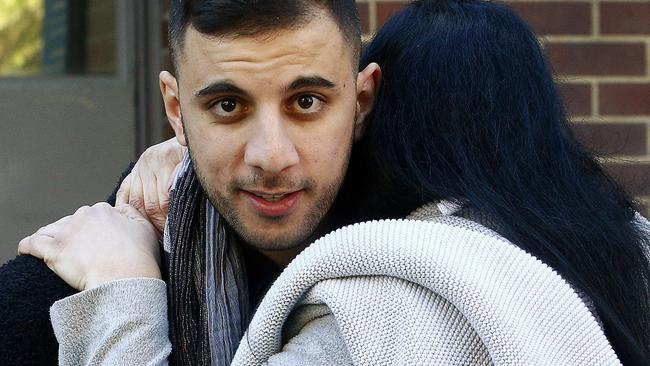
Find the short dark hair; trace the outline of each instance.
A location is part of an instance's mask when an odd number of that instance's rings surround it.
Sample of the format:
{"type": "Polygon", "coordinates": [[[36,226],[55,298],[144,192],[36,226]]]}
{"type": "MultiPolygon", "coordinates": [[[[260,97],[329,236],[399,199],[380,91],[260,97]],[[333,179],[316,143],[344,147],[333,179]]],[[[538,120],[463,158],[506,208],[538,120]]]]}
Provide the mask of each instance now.
{"type": "Polygon", "coordinates": [[[358,12],[355,0],[197,0],[172,0],[169,15],[169,26],[168,30],[169,46],[174,66],[178,69],[178,58],[182,51],[186,29],[190,25],[202,34],[217,36],[222,35],[233,35],[252,36],[273,30],[288,29],[303,25],[311,20],[315,13],[315,9],[326,9],[337,24],[345,40],[353,49],[355,72],[359,56],[361,44],[361,32],[358,12]]]}

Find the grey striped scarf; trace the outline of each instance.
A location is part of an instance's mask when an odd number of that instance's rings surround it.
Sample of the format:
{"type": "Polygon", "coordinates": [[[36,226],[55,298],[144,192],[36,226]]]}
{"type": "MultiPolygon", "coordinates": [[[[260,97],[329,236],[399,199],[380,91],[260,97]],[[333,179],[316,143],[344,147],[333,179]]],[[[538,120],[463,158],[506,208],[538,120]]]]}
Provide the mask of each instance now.
{"type": "Polygon", "coordinates": [[[168,296],[170,337],[172,344],[172,364],[177,365],[229,365],[250,318],[250,308],[245,271],[240,249],[229,227],[205,195],[199,183],[190,158],[186,155],[172,185],[169,214],[164,235],[164,245],[168,276],[168,296]]]}

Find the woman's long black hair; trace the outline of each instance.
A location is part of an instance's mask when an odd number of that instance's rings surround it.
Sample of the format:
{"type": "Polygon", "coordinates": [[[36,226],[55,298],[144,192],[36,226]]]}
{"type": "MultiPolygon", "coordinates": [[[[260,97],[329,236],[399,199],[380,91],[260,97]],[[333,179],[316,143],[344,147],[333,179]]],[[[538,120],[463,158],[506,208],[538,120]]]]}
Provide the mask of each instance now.
{"type": "Polygon", "coordinates": [[[374,110],[368,118],[365,136],[355,145],[345,191],[354,193],[355,219],[402,217],[423,203],[443,199],[462,200],[494,221],[501,234],[523,249],[537,256],[592,299],[607,336],[624,364],[647,364],[650,356],[650,270],[644,247],[648,245],[648,237],[634,224],[636,208],[619,186],[605,174],[592,155],[573,136],[556,86],[537,39],[527,25],[505,5],[477,0],[415,1],[391,18],[365,50],[360,66],[376,61],[383,69],[383,78],[374,110]]]}

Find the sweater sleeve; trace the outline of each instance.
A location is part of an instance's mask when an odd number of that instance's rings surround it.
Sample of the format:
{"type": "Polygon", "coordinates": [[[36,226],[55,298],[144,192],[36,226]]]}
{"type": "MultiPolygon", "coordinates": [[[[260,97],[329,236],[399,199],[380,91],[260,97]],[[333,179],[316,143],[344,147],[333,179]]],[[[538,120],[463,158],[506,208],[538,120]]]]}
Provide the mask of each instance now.
{"type": "Polygon", "coordinates": [[[353,365],[353,363],[342,336],[336,320],[332,314],[330,314],[320,317],[311,321],[302,328],[299,333],[290,339],[283,347],[282,351],[269,358],[267,364],[269,366],[325,366],[333,365],[342,366],[353,365]]]}
{"type": "MultiPolygon", "coordinates": [[[[0,266],[0,335],[0,364],[18,366],[47,365],[56,364],[58,346],[51,325],[48,311],[55,301],[78,292],[68,285],[49,269],[43,261],[32,256],[20,255],[0,266]]],[[[107,202],[114,205],[116,193],[122,181],[130,172],[134,164],[132,162],[121,174],[107,202]]]]}
{"type": "Polygon", "coordinates": [[[144,278],[137,278],[113,281],[79,293],[55,302],[50,311],[53,329],[59,344],[59,365],[83,364],[104,365],[167,365],[167,359],[171,351],[171,344],[168,337],[166,286],[163,280],[144,278]]]}
{"type": "MultiPolygon", "coordinates": [[[[167,365],[167,359],[171,351],[171,346],[168,337],[166,298],[164,281],[138,278],[114,281],[74,295],[56,302],[51,309],[52,324],[59,344],[59,364],[142,365],[167,365]]],[[[269,359],[267,365],[272,366],[290,366],[311,365],[315,366],[336,365],[353,365],[333,314],[328,314],[310,321],[284,345],[282,351],[269,359]]]]}

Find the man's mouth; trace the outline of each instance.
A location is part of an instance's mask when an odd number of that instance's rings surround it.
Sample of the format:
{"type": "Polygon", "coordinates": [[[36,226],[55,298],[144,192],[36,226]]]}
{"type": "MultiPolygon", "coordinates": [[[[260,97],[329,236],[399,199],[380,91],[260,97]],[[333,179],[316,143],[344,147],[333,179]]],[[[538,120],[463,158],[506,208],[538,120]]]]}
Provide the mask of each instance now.
{"type": "Polygon", "coordinates": [[[251,191],[252,194],[265,200],[269,202],[274,203],[279,201],[285,198],[294,192],[289,193],[279,194],[260,194],[252,192],[251,191]]]}
{"type": "Polygon", "coordinates": [[[257,192],[243,190],[241,191],[247,199],[246,200],[252,209],[260,215],[268,217],[276,217],[285,216],[291,213],[299,200],[302,190],[286,192],[276,192],[272,193],[266,192],[257,192]]]}

